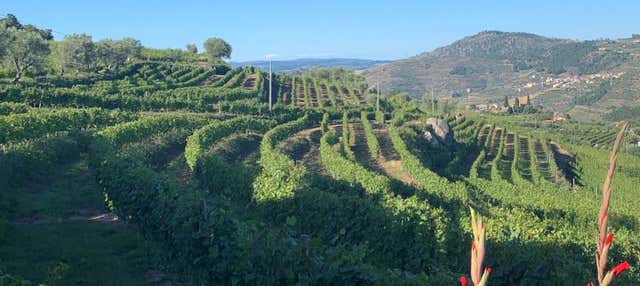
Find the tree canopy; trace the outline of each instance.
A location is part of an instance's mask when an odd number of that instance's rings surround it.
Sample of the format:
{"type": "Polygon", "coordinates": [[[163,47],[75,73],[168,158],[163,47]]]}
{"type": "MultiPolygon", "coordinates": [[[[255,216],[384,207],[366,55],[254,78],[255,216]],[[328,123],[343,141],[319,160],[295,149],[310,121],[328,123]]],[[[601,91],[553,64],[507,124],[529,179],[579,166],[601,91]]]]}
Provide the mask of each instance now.
{"type": "Polygon", "coordinates": [[[194,54],[197,54],[198,53],[198,49],[196,45],[194,44],[188,44],[186,47],[187,52],[194,54]]]}
{"type": "Polygon", "coordinates": [[[103,65],[106,69],[111,70],[122,65],[131,59],[139,56],[141,52],[142,48],[140,41],[132,38],[125,38],[121,40],[104,39],[96,42],[96,57],[99,63],[103,65]]]}
{"type": "Polygon", "coordinates": [[[232,48],[227,42],[222,39],[218,38],[208,38],[204,43],[204,47],[209,60],[214,62],[224,58],[231,58],[232,48]]]}
{"type": "Polygon", "coordinates": [[[14,81],[19,81],[25,71],[32,69],[36,69],[42,66],[46,57],[49,54],[50,50],[47,40],[53,39],[49,30],[40,30],[31,25],[23,26],[14,15],[8,14],[6,18],[0,19],[0,56],[7,65],[12,67],[15,71],[14,81]]]}
{"type": "Polygon", "coordinates": [[[206,52],[200,55],[196,44],[187,44],[185,49],[156,49],[143,47],[140,41],[133,38],[93,40],[92,36],[87,34],[71,34],[58,41],[54,41],[52,30],[39,28],[33,25],[20,23],[17,17],[8,13],[4,18],[0,18],[0,73],[5,76],[10,72],[15,72],[14,81],[19,81],[25,73],[33,75],[32,71],[56,73],[60,76],[64,76],[69,73],[73,75],[79,73],[88,74],[92,73],[111,72],[122,68],[125,64],[137,61],[183,62],[194,63],[202,63],[207,59],[216,65],[225,63],[220,60],[231,57],[232,47],[225,40],[218,38],[209,38],[204,44],[206,52]]]}

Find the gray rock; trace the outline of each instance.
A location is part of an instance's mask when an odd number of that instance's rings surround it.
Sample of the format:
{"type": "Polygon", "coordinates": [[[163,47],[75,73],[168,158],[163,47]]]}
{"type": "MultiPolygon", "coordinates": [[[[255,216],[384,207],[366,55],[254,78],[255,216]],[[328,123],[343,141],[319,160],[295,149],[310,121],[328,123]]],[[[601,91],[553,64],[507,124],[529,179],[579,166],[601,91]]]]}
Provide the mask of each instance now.
{"type": "Polygon", "coordinates": [[[430,118],[425,121],[426,129],[423,134],[423,138],[431,143],[432,146],[437,147],[446,147],[450,148],[455,146],[455,142],[454,135],[453,131],[445,120],[438,118],[430,118]]]}

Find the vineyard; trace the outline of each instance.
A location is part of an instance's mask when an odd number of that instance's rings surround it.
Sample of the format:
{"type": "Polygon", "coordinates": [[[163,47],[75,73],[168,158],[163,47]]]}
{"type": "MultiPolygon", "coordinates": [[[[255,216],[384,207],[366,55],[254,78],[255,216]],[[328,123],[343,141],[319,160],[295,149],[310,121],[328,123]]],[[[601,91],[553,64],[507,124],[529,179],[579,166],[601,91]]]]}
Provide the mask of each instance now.
{"type": "MultiPolygon", "coordinates": [[[[424,112],[419,103],[384,95],[378,111],[374,96],[363,81],[284,74],[273,75],[273,111],[269,110],[269,75],[260,69],[144,62],[126,66],[120,71],[85,77],[49,77],[30,82],[0,83],[0,266],[9,273],[17,273],[31,280],[62,284],[81,283],[82,273],[74,272],[92,263],[79,258],[63,262],[73,269],[54,277],[47,257],[34,258],[16,254],[17,240],[39,226],[70,225],[99,213],[114,219],[105,223],[114,228],[110,233],[135,233],[139,240],[152,243],[160,258],[180,280],[197,285],[451,285],[468,270],[471,237],[469,205],[487,218],[487,264],[493,268],[490,285],[582,285],[594,276],[593,258],[600,190],[617,128],[602,132],[596,127],[576,128],[568,139],[555,127],[535,127],[501,117],[424,112]],[[71,172],[81,165],[88,189],[101,203],[77,210],[48,212],[46,206],[29,204],[34,200],[46,200],[55,195],[37,189],[52,183],[59,172],[71,172]],[[453,147],[445,149],[424,142],[425,121],[433,116],[447,122],[453,133],[453,147]],[[134,228],[112,225],[114,221],[134,228]]],[[[614,182],[610,215],[617,240],[609,255],[615,260],[627,260],[634,266],[616,285],[640,284],[640,230],[638,198],[640,179],[640,159],[622,152],[614,182]]],[[[105,280],[107,284],[122,285],[123,281],[105,280]]]]}

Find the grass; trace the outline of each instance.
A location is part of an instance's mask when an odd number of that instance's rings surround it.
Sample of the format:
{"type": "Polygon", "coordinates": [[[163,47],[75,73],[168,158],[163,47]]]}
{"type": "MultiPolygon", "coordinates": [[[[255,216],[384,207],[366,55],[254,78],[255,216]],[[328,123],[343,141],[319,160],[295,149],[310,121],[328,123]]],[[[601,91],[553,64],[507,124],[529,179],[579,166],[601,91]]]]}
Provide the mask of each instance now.
{"type": "Polygon", "coordinates": [[[42,178],[23,187],[5,193],[5,197],[11,204],[6,232],[0,236],[0,270],[21,276],[35,283],[44,283],[48,285],[148,285],[147,273],[154,268],[151,261],[156,261],[153,244],[144,240],[140,233],[134,228],[124,223],[90,220],[97,214],[107,213],[102,195],[84,159],[59,168],[47,178],[42,178]]]}

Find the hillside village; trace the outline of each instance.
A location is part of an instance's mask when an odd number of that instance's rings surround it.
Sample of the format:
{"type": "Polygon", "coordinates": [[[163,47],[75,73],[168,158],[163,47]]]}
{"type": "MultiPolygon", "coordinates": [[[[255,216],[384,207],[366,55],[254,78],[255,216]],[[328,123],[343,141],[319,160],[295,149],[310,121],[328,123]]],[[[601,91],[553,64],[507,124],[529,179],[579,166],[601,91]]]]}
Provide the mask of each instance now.
{"type": "Polygon", "coordinates": [[[527,90],[535,88],[568,88],[580,84],[591,84],[600,79],[609,79],[611,80],[618,79],[624,75],[624,72],[603,72],[601,73],[582,75],[572,75],[568,74],[561,77],[543,76],[539,76],[535,74],[530,76],[530,79],[535,80],[539,79],[541,80],[527,82],[522,88],[518,88],[518,92],[527,92],[527,90]]]}

